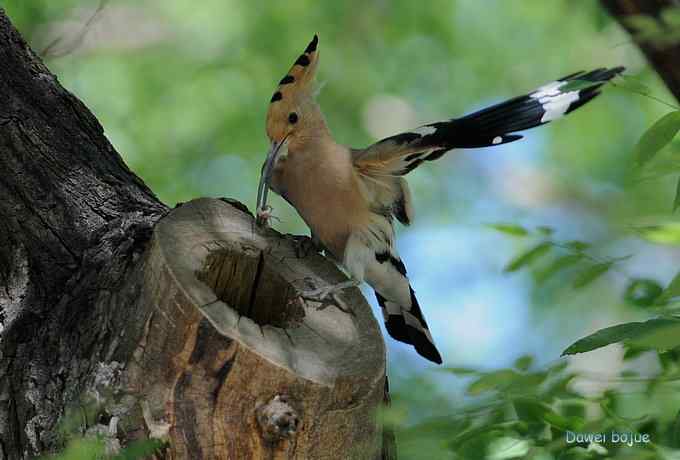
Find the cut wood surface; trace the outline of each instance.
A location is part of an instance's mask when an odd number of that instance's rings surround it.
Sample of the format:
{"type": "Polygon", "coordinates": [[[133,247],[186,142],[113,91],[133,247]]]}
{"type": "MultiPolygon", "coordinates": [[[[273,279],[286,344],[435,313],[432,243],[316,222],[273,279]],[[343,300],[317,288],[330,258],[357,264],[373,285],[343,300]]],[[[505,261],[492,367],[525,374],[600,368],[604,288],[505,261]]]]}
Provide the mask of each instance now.
{"type": "Polygon", "coordinates": [[[315,253],[303,258],[296,257],[292,239],[254,226],[252,216],[234,205],[215,199],[199,199],[178,207],[157,224],[147,256],[143,297],[152,307],[145,335],[127,377],[137,385],[133,393],[146,396],[154,418],[169,423],[173,458],[297,458],[302,459],[379,458],[381,450],[381,432],[373,417],[384,398],[385,352],[378,325],[360,292],[353,288],[340,295],[352,311],[301,301],[296,292],[341,281],[345,278],[323,257],[315,253]]]}

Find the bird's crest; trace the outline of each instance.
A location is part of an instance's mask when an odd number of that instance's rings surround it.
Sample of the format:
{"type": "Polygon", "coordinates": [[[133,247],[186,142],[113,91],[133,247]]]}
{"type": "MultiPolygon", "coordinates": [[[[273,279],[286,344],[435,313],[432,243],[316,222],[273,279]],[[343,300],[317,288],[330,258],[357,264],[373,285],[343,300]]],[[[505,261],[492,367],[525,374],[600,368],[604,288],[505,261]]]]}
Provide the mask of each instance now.
{"type": "Polygon", "coordinates": [[[280,138],[289,117],[294,113],[299,116],[300,108],[314,98],[314,87],[313,82],[317,69],[319,53],[317,48],[318,44],[318,35],[315,34],[312,40],[287,73],[280,81],[278,86],[271,98],[266,123],[267,133],[271,139],[280,138]]]}

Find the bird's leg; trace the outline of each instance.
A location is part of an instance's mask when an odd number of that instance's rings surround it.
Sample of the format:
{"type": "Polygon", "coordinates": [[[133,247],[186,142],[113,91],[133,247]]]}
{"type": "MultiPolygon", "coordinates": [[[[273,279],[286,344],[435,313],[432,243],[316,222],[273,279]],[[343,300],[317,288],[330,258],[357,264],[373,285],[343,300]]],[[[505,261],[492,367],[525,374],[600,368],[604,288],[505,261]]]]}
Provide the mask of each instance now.
{"type": "Polygon", "coordinates": [[[303,291],[303,295],[310,298],[310,300],[316,299],[321,300],[332,294],[334,294],[345,289],[359,286],[361,284],[357,281],[351,279],[346,281],[332,285],[319,288],[311,290],[303,291]]]}
{"type": "Polygon", "coordinates": [[[325,250],[324,246],[318,238],[312,233],[311,238],[304,235],[297,235],[293,236],[294,242],[295,255],[298,259],[302,258],[306,258],[309,254],[313,252],[320,253],[325,250]]]}
{"type": "Polygon", "coordinates": [[[273,208],[267,204],[269,186],[266,175],[264,172],[265,168],[270,162],[269,158],[263,166],[263,172],[261,175],[260,181],[258,185],[258,190],[256,206],[256,224],[260,226],[267,225],[272,216],[271,212],[273,208]]]}
{"type": "Polygon", "coordinates": [[[258,207],[256,213],[256,224],[259,226],[266,225],[270,217],[270,215],[271,207],[261,208],[258,207]]]}
{"type": "Polygon", "coordinates": [[[273,219],[278,220],[277,216],[274,216],[272,212],[273,208],[267,204],[262,207],[258,207],[256,214],[256,225],[261,226],[268,224],[269,221],[273,219]]]}
{"type": "Polygon", "coordinates": [[[352,309],[345,304],[337,295],[338,292],[345,289],[359,286],[361,283],[356,280],[350,279],[350,280],[332,285],[310,290],[301,291],[299,297],[300,299],[321,303],[320,310],[324,309],[329,306],[335,306],[342,311],[346,313],[353,314],[352,309]]]}

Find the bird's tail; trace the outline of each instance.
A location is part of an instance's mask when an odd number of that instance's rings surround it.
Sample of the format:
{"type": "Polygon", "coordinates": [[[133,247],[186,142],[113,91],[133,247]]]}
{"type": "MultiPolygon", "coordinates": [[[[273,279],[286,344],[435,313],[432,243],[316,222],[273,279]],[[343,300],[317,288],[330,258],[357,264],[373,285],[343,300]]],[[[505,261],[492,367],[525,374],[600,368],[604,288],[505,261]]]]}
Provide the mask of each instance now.
{"type": "Polygon", "coordinates": [[[375,290],[375,294],[378,302],[382,309],[386,328],[390,336],[399,341],[412,345],[420,355],[429,360],[438,364],[442,364],[442,359],[440,354],[436,347],[413,290],[409,285],[410,298],[409,305],[402,305],[383,296],[375,290]]]}
{"type": "Polygon", "coordinates": [[[502,144],[521,139],[522,135],[510,134],[548,123],[576,109],[600,94],[599,88],[608,81],[623,71],[623,66],[609,69],[603,68],[588,72],[578,72],[542,86],[529,94],[523,95],[489,107],[460,118],[451,120],[448,128],[452,131],[450,148],[469,148],[484,147],[502,144]]]}

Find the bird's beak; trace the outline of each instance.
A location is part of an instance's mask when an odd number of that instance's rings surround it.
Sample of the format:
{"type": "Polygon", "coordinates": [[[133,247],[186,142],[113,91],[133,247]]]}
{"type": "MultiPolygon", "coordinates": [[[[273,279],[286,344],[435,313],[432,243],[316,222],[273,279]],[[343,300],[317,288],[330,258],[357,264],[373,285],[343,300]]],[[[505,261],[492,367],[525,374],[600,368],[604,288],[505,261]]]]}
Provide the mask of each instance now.
{"type": "Polygon", "coordinates": [[[267,205],[267,196],[272,173],[277,159],[281,156],[286,156],[288,149],[288,137],[286,137],[279,142],[273,141],[271,145],[265,161],[262,167],[260,181],[258,186],[257,205],[257,212],[264,210],[267,205]]]}

